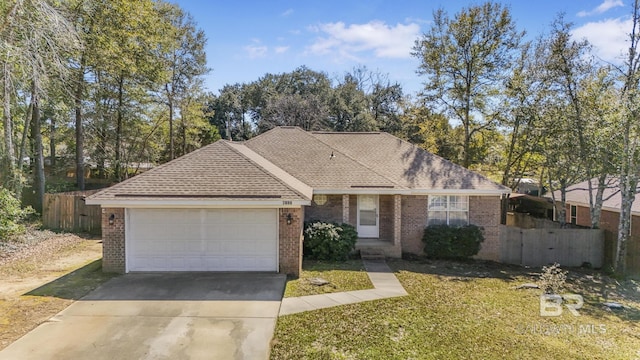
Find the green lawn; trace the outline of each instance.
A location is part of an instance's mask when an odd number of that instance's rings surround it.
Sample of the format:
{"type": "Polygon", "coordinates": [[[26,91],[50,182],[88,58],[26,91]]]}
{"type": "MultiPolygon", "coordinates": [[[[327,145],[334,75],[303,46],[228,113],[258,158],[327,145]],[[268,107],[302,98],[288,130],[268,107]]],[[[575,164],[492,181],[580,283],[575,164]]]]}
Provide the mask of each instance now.
{"type": "Polygon", "coordinates": [[[539,312],[539,296],[542,291],[535,289],[515,289],[516,285],[537,280],[537,274],[520,268],[481,263],[426,262],[396,260],[388,262],[410,295],[405,297],[374,301],[280,317],[277,323],[271,359],[633,359],[640,358],[640,290],[635,283],[625,283],[621,286],[605,281],[595,272],[570,271],[568,291],[585,296],[585,307],[579,310],[581,316],[576,317],[566,311],[559,317],[540,317],[539,312]],[[630,309],[620,312],[613,312],[603,309],[601,295],[606,288],[611,300],[622,302],[630,309]]]}
{"type": "Polygon", "coordinates": [[[350,260],[343,262],[325,262],[304,260],[303,265],[303,270],[298,279],[287,281],[284,297],[293,297],[318,294],[358,290],[368,289],[372,289],[373,287],[365,270],[361,260],[350,260]],[[321,278],[330,282],[330,284],[319,286],[311,285],[309,281],[312,278],[321,278]]]}

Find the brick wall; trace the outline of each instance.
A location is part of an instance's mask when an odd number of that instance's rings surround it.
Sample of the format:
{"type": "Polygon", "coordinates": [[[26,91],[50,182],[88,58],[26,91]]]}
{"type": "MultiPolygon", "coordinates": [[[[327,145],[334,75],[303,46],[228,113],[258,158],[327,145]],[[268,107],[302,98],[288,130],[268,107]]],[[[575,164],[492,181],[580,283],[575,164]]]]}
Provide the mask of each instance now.
{"type": "Polygon", "coordinates": [[[500,205],[500,197],[496,196],[469,196],[469,223],[482,227],[485,239],[481,246],[481,250],[477,256],[477,258],[481,259],[499,261],[500,259],[500,205]]]}
{"type": "Polygon", "coordinates": [[[394,200],[393,195],[380,195],[379,198],[379,238],[383,240],[393,242],[393,235],[394,231],[393,227],[394,215],[394,200]]]}
{"type": "Polygon", "coordinates": [[[402,196],[401,213],[402,218],[401,223],[401,237],[402,251],[415,254],[423,254],[424,247],[422,240],[424,229],[427,223],[427,213],[428,199],[426,195],[418,195],[414,196],[402,196]]]}
{"type": "MultiPolygon", "coordinates": [[[[303,224],[305,217],[305,209],[301,208],[293,209],[287,208],[279,210],[279,272],[292,275],[298,277],[301,271],[302,259],[303,224]],[[292,219],[291,224],[287,224],[287,214],[291,214],[292,219]]],[[[341,204],[341,197],[340,200],[340,210],[342,209],[341,204]]]]}
{"type": "Polygon", "coordinates": [[[350,195],[349,198],[350,209],[349,218],[349,223],[353,226],[357,226],[357,212],[358,206],[357,195],[350,195]]]}
{"type": "Polygon", "coordinates": [[[591,216],[590,211],[588,207],[578,206],[577,205],[577,209],[576,213],[577,215],[576,222],[577,220],[576,225],[588,227],[591,227],[591,216]]]}
{"type": "MultiPolygon", "coordinates": [[[[327,195],[327,200],[325,204],[319,205],[312,201],[312,205],[305,208],[305,221],[320,220],[330,222],[342,223],[343,216],[342,211],[343,211],[342,204],[342,195],[327,195]]],[[[353,206],[350,202],[350,209],[353,206]]]]}
{"type": "Polygon", "coordinates": [[[102,230],[103,252],[102,268],[104,272],[125,273],[125,208],[103,208],[102,217],[102,230]],[[114,216],[113,224],[109,225],[109,217],[113,214],[114,216]]]}

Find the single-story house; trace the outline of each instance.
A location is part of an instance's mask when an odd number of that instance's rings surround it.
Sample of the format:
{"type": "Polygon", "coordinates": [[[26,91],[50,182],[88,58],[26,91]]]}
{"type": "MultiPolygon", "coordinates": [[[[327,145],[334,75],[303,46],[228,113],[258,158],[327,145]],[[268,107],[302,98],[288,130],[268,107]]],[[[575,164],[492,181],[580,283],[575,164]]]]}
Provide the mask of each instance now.
{"type": "Polygon", "coordinates": [[[325,132],[308,132],[296,127],[277,127],[243,143],[221,140],[106,189],[87,198],[86,203],[102,206],[103,266],[105,271],[125,272],[136,271],[271,271],[297,275],[302,268],[302,233],[304,221],[317,220],[351,224],[357,228],[360,244],[369,241],[383,248],[387,255],[399,257],[403,252],[420,254],[423,250],[422,237],[424,227],[429,224],[474,224],[484,227],[485,239],[478,257],[484,259],[499,260],[500,200],[510,189],[387,133],[379,132],[353,133],[325,132]]]}
{"type": "MultiPolygon", "coordinates": [[[[605,230],[605,264],[612,265],[615,258],[615,254],[617,250],[617,237],[620,215],[621,195],[615,179],[609,179],[608,186],[605,190],[603,196],[603,201],[600,219],[600,229],[605,230]]],[[[566,193],[566,222],[580,226],[591,227],[591,217],[589,205],[589,197],[588,182],[586,181],[569,186],[566,193]]],[[[631,233],[631,239],[627,246],[627,254],[626,259],[627,269],[629,273],[640,273],[640,194],[636,195],[632,206],[631,233]]],[[[595,193],[597,186],[597,180],[593,179],[592,184],[595,193]]],[[[558,190],[555,193],[556,200],[560,199],[560,194],[558,190]]]]}

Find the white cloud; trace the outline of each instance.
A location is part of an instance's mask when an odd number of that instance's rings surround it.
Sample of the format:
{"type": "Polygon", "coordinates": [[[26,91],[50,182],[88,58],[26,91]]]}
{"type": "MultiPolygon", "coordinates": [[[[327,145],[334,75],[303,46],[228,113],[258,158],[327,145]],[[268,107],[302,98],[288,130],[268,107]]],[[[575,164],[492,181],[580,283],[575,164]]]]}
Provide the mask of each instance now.
{"type": "Polygon", "coordinates": [[[414,41],[419,37],[420,27],[417,23],[389,25],[379,21],[372,21],[368,23],[346,25],[342,22],[321,24],[317,26],[309,27],[309,31],[320,33],[324,35],[319,37],[308,48],[308,52],[321,55],[334,53],[346,58],[357,59],[358,54],[367,51],[372,51],[377,58],[409,58],[414,41]]]}
{"type": "Polygon", "coordinates": [[[275,48],[275,53],[277,54],[281,54],[287,52],[289,50],[289,46],[279,46],[275,48]]]}
{"type": "Polygon", "coordinates": [[[268,51],[268,47],[264,45],[262,45],[257,41],[254,40],[254,44],[245,46],[244,49],[246,52],[248,57],[252,59],[265,57],[266,56],[268,51]]]}
{"type": "Polygon", "coordinates": [[[415,23],[419,24],[424,25],[432,23],[432,20],[415,17],[409,17],[405,18],[405,20],[406,23],[415,23]]]}
{"type": "Polygon", "coordinates": [[[629,18],[618,18],[614,19],[607,19],[595,22],[590,22],[574,29],[572,34],[575,38],[580,39],[586,38],[594,47],[595,54],[603,60],[615,63],[619,63],[627,51],[628,46],[628,34],[632,26],[632,20],[629,18]]]}
{"type": "Polygon", "coordinates": [[[294,12],[294,10],[290,8],[288,9],[282,13],[281,14],[282,17],[287,17],[293,14],[294,12]]]}
{"type": "Polygon", "coordinates": [[[582,17],[594,15],[601,14],[607,11],[612,8],[622,6],[624,6],[622,0],[604,0],[600,5],[590,11],[580,11],[577,15],[578,17],[582,17]]]}

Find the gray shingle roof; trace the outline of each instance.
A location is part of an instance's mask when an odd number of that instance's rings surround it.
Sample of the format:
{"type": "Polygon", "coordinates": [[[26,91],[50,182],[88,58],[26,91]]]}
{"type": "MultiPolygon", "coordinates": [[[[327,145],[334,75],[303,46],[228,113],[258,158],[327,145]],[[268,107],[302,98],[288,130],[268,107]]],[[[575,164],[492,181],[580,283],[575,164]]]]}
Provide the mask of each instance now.
{"type": "Polygon", "coordinates": [[[373,132],[363,133],[307,132],[295,127],[279,127],[246,142],[247,146],[315,189],[345,189],[361,187],[375,187],[400,189],[433,190],[457,190],[502,191],[507,193],[511,190],[494,182],[479,174],[457,165],[387,133],[373,132]],[[333,152],[334,158],[329,157],[333,152]]]}
{"type": "MultiPolygon", "coordinates": [[[[609,176],[606,180],[606,187],[603,194],[603,201],[602,205],[604,209],[616,212],[620,212],[622,198],[620,192],[618,179],[609,176]]],[[[566,198],[566,202],[575,205],[579,205],[589,207],[589,200],[588,181],[584,181],[567,187],[566,198]]],[[[631,211],[635,214],[640,214],[640,190],[634,200],[631,211]]],[[[591,181],[594,193],[594,198],[598,184],[597,179],[592,179],[591,181]]],[[[556,201],[560,201],[561,194],[558,189],[554,194],[556,201]]],[[[548,197],[552,197],[550,193],[548,197]]]]}
{"type": "Polygon", "coordinates": [[[278,127],[245,142],[246,146],[263,156],[271,162],[315,189],[348,189],[352,187],[381,188],[404,188],[396,182],[369,168],[353,158],[342,153],[337,149],[321,141],[313,134],[296,127],[278,127]]]}
{"type": "Polygon", "coordinates": [[[88,200],[128,200],[182,198],[197,199],[223,199],[236,200],[240,199],[267,200],[279,199],[288,200],[310,200],[312,189],[279,169],[262,157],[240,144],[234,144],[223,140],[207,146],[106,189],[89,197],[88,200]]]}
{"type": "Polygon", "coordinates": [[[510,192],[508,188],[499,185],[476,173],[450,162],[386,133],[345,133],[307,132],[295,127],[278,127],[243,143],[234,143],[223,140],[202,148],[88,197],[89,202],[181,199],[258,200],[310,200],[314,190],[348,192],[357,190],[401,192],[417,190],[424,191],[468,190],[473,191],[510,192]]]}

